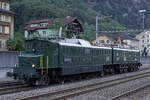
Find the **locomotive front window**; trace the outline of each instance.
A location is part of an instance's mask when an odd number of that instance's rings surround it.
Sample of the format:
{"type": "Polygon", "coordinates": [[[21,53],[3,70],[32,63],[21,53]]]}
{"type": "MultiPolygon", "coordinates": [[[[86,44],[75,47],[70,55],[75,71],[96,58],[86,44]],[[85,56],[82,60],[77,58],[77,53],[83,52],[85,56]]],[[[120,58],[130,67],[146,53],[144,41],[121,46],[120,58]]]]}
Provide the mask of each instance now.
{"type": "Polygon", "coordinates": [[[44,49],[44,45],[42,41],[28,41],[25,43],[25,47],[27,51],[34,51],[32,52],[40,51],[44,49]]]}

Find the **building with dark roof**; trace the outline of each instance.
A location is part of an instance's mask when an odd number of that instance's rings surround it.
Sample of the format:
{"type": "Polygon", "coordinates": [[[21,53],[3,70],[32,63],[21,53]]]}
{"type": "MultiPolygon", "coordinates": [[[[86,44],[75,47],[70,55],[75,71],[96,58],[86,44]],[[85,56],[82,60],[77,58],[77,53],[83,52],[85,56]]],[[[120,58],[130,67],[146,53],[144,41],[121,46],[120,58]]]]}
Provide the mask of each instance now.
{"type": "Polygon", "coordinates": [[[63,33],[65,31],[68,37],[72,37],[73,34],[78,35],[82,32],[83,32],[83,30],[82,26],[77,18],[73,17],[67,17],[65,18],[60,18],[50,19],[34,20],[27,22],[25,28],[25,35],[26,39],[29,39],[35,37],[39,37],[43,38],[50,37],[57,37],[59,35],[60,27],[64,28],[62,30],[63,33]]]}
{"type": "Polygon", "coordinates": [[[98,44],[100,46],[119,46],[117,47],[123,46],[124,47],[137,49],[138,47],[138,43],[139,41],[138,40],[134,38],[130,35],[127,33],[101,33],[100,35],[99,33],[97,40],[95,39],[91,42],[94,44],[98,44]]]}
{"type": "Polygon", "coordinates": [[[10,11],[10,7],[9,0],[1,0],[0,3],[0,51],[5,50],[7,50],[6,42],[9,37],[13,37],[14,33],[14,17],[15,13],[12,11],[10,11]]]}

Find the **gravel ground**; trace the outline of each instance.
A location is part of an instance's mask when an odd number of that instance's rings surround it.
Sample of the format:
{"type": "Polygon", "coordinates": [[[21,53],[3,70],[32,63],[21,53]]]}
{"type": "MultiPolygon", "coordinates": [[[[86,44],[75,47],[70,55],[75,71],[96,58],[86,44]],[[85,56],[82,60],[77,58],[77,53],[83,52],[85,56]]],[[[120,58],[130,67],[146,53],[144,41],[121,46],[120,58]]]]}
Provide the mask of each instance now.
{"type": "Polygon", "coordinates": [[[150,87],[146,87],[148,88],[145,88],[140,91],[138,91],[127,96],[120,98],[122,100],[150,100],[150,87]]]}
{"type": "MultiPolygon", "coordinates": [[[[68,88],[80,86],[84,85],[98,82],[102,82],[114,79],[121,78],[123,77],[138,74],[136,73],[150,72],[150,68],[149,70],[145,70],[136,72],[129,73],[117,75],[105,77],[96,79],[92,79],[87,81],[78,82],[72,83],[61,85],[50,86],[45,88],[32,90],[30,91],[25,91],[25,92],[23,91],[19,93],[14,93],[1,96],[0,95],[0,100],[16,100],[18,98],[23,98],[25,96],[30,96],[35,95],[40,93],[44,93],[56,90],[60,89],[59,90],[68,88]]],[[[98,100],[102,100],[102,97],[105,100],[107,100],[105,96],[107,92],[106,90],[102,90],[104,91],[96,92],[97,95],[92,95],[94,94],[92,93],[89,94],[93,94],[89,96],[85,95],[85,99],[86,98],[85,100],[96,100],[96,99],[98,100]],[[100,95],[101,92],[104,95],[100,95]]],[[[117,86],[116,89],[111,89],[115,91],[115,92],[120,90],[120,87],[119,90],[117,86]]],[[[137,80],[136,83],[140,83],[140,81],[138,82],[137,80]]],[[[77,100],[82,100],[78,98],[77,98],[77,100]]],[[[150,80],[150,78],[148,79],[146,80],[150,80]]],[[[132,84],[131,82],[129,85],[132,84]]],[[[76,100],[75,97],[74,100],[76,100]]],[[[134,81],[133,83],[135,83],[134,81]]],[[[81,97],[83,97],[82,95],[81,97]]],[[[143,81],[144,83],[144,80],[143,81]]]]}
{"type": "MultiPolygon", "coordinates": [[[[136,88],[139,87],[144,84],[148,84],[150,81],[150,77],[146,77],[146,78],[134,80],[135,81],[126,82],[122,84],[117,85],[112,87],[107,88],[97,91],[96,91],[82,95],[80,95],[80,96],[68,99],[69,100],[93,100],[93,98],[98,100],[110,100],[108,99],[114,96],[118,95],[125,92],[136,88]]],[[[138,100],[136,99],[140,97],[143,95],[138,95],[134,96],[136,97],[132,96],[133,98],[129,99],[131,100],[138,100]]],[[[123,98],[121,99],[119,100],[130,100],[128,99],[130,98],[123,98]]],[[[149,91],[145,91],[148,93],[149,92],[150,94],[150,88],[149,91]]],[[[140,100],[146,100],[144,99],[137,99],[140,100]]],[[[150,95],[147,97],[146,98],[150,97],[150,95]]],[[[142,97],[145,98],[145,96],[142,97]]],[[[148,100],[150,100],[149,98],[148,100]]]]}

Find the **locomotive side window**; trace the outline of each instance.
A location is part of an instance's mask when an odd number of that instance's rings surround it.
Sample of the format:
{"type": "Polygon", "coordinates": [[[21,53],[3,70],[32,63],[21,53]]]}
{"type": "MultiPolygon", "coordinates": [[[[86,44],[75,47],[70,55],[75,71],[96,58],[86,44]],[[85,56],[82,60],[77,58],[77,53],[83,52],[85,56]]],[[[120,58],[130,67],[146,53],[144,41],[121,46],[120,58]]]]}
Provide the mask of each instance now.
{"type": "Polygon", "coordinates": [[[90,49],[85,49],[85,54],[90,54],[90,49]]]}

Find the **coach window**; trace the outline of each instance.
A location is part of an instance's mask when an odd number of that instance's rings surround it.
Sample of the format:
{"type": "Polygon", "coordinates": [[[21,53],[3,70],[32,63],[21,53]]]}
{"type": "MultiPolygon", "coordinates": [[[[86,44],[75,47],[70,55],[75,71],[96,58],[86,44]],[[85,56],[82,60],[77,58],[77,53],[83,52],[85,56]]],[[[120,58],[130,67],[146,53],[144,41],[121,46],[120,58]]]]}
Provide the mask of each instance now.
{"type": "Polygon", "coordinates": [[[79,49],[80,54],[82,54],[82,48],[79,49]]]}
{"type": "Polygon", "coordinates": [[[99,56],[101,54],[101,50],[99,50],[99,56]]]}
{"type": "Polygon", "coordinates": [[[65,54],[65,47],[61,46],[63,54],[64,52],[65,54]]]}
{"type": "Polygon", "coordinates": [[[85,49],[85,54],[90,54],[90,49],[85,49]]]}

